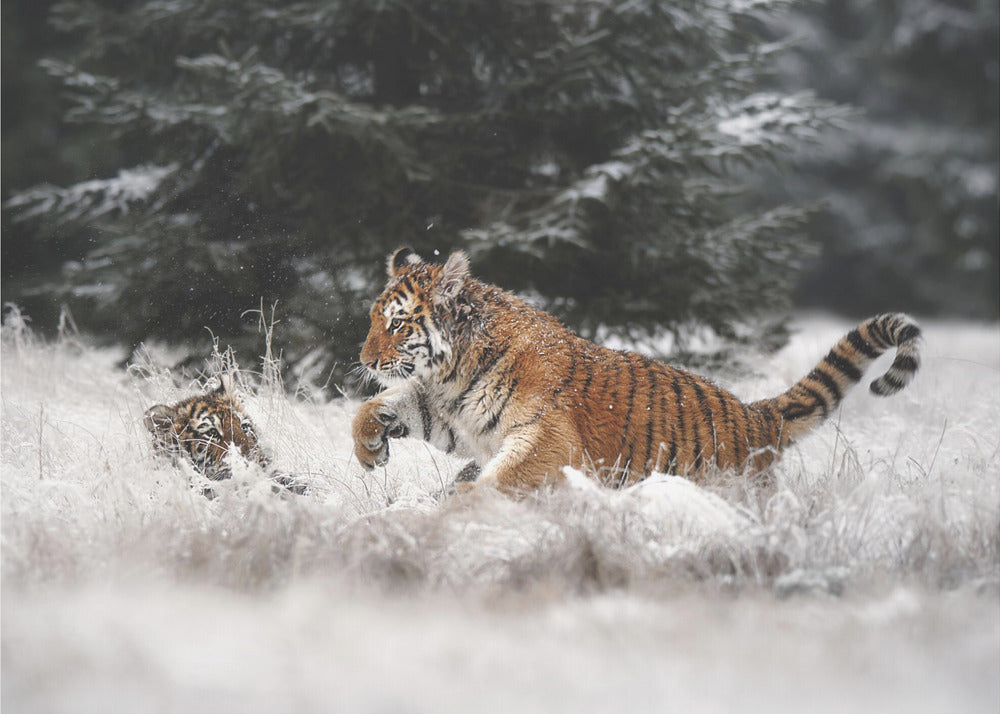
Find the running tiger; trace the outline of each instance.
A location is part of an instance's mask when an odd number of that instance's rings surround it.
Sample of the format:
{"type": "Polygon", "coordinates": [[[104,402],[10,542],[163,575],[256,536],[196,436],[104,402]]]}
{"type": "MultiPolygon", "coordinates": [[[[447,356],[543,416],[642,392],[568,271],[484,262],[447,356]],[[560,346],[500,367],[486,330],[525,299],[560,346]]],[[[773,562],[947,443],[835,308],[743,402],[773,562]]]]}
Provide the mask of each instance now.
{"type": "Polygon", "coordinates": [[[821,423],[837,406],[875,358],[893,346],[897,352],[889,370],[871,384],[871,392],[885,397],[907,386],[919,367],[920,328],[904,314],[888,314],[868,319],[841,339],[807,376],[777,397],[746,404],[705,378],[632,352],[607,349],[582,339],[553,318],[510,293],[470,277],[467,257],[461,252],[452,253],[444,265],[429,264],[408,248],[401,248],[388,258],[388,284],[370,309],[371,327],[361,353],[361,364],[386,390],[362,404],[353,421],[354,452],[362,465],[369,469],[388,462],[389,439],[410,436],[424,439],[444,451],[473,459],[481,471],[478,482],[514,496],[562,479],[563,466],[582,468],[614,486],[634,483],[654,471],[694,476],[712,467],[757,473],[767,468],[783,449],[821,423]]]}

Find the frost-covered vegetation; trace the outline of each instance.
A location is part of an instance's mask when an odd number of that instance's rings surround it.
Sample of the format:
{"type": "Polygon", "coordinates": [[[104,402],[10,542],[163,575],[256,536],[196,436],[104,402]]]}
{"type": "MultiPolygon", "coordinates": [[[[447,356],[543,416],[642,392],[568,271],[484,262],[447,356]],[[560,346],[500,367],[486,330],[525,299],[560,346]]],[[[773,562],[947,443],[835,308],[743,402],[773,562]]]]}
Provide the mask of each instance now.
{"type": "MultiPolygon", "coordinates": [[[[356,403],[343,399],[327,402],[285,392],[272,364],[242,366],[243,399],[278,467],[308,484],[306,496],[276,495],[258,468],[234,462],[234,480],[216,486],[217,499],[204,499],[191,467],[155,459],[140,417],[149,405],[193,394],[204,386],[159,367],[155,349],[126,373],[117,367],[123,352],[89,346],[69,336],[53,344],[36,339],[13,312],[3,328],[2,423],[3,705],[13,711],[633,711],[996,711],[1000,696],[1000,333],[997,326],[928,324],[924,369],[909,389],[886,401],[856,390],[826,427],[788,453],[769,487],[718,477],[700,485],[661,475],[625,491],[607,491],[572,473],[567,486],[517,503],[494,495],[440,501],[435,497],[462,465],[416,441],[399,441],[387,468],[366,474],[350,457],[349,421],[356,403]]],[[[827,319],[802,318],[805,328],[785,350],[756,364],[756,375],[725,384],[747,399],[775,394],[806,372],[848,325],[827,319]]]]}

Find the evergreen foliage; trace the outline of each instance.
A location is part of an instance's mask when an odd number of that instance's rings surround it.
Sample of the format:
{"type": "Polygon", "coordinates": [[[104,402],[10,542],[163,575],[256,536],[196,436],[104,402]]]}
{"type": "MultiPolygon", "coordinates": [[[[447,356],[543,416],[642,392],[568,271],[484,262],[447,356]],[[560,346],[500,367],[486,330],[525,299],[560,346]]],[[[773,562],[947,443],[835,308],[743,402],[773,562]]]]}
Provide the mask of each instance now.
{"type": "Polygon", "coordinates": [[[585,334],[602,327],[635,335],[665,329],[680,337],[691,324],[706,325],[725,338],[773,342],[806,248],[794,232],[804,216],[797,210],[735,202],[731,170],[775,159],[841,117],[841,109],[805,94],[762,93],[756,88],[761,68],[780,47],[760,40],[760,21],[783,8],[783,0],[511,0],[503,2],[460,0],[304,0],[279,6],[259,0],[64,0],[51,13],[56,28],[80,40],[75,56],[43,63],[70,100],[66,121],[105,128],[122,163],[103,177],[62,188],[41,185],[7,200],[8,215],[76,255],[46,289],[73,305],[78,322],[127,340],[193,338],[207,328],[230,341],[249,330],[245,311],[278,301],[278,341],[291,362],[350,365],[367,328],[367,307],[383,281],[384,254],[405,243],[430,256],[458,247],[469,249],[477,275],[530,294],[585,334]]]}
{"type": "Polygon", "coordinates": [[[793,181],[781,173],[765,177],[776,201],[827,201],[824,210],[814,213],[808,231],[822,243],[823,260],[808,266],[801,290],[805,302],[858,314],[887,309],[904,309],[924,314],[945,314],[994,319],[1000,317],[1000,23],[1000,4],[981,0],[909,0],[903,3],[874,3],[863,0],[828,0],[780,18],[777,34],[801,36],[802,42],[775,62],[779,86],[788,92],[807,85],[828,100],[849,103],[863,110],[848,128],[801,157],[793,181]],[[847,275],[867,288],[862,291],[838,290],[847,275]]]}

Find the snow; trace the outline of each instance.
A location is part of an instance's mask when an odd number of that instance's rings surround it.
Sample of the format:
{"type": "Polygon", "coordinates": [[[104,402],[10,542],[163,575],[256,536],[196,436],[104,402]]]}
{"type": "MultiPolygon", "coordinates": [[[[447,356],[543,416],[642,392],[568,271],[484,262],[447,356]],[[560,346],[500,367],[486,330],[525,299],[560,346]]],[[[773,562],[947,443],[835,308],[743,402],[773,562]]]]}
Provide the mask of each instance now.
{"type": "MultiPolygon", "coordinates": [[[[493,495],[439,501],[435,495],[463,465],[417,441],[394,442],[389,467],[366,474],[351,458],[349,423],[357,403],[341,399],[322,404],[288,396],[267,379],[258,387],[243,379],[244,400],[279,470],[294,473],[311,488],[305,497],[275,496],[257,467],[239,462],[212,502],[198,495],[191,468],[155,459],[139,420],[146,407],[192,394],[201,387],[149,362],[126,374],[115,367],[124,354],[68,338],[55,344],[38,341],[14,314],[5,322],[2,351],[2,703],[5,710],[29,712],[201,711],[524,712],[768,711],[995,712],[1000,704],[1000,334],[998,325],[928,323],[923,371],[907,390],[885,401],[856,389],[828,425],[788,452],[770,489],[722,477],[699,484],[663,474],[620,492],[599,488],[582,473],[567,471],[566,487],[516,503],[493,495]]],[[[803,329],[786,349],[759,362],[755,374],[724,384],[748,400],[775,394],[806,373],[850,325],[823,316],[802,316],[803,329]]]]}
{"type": "Polygon", "coordinates": [[[115,178],[89,180],[61,189],[50,186],[43,186],[22,192],[6,202],[4,206],[10,208],[23,208],[19,218],[24,219],[48,213],[60,213],[65,220],[87,219],[91,220],[112,213],[126,214],[137,205],[147,202],[164,181],[171,177],[178,169],[177,163],[164,166],[147,165],[129,169],[121,169],[115,178]]]}
{"type": "Polygon", "coordinates": [[[817,111],[812,95],[805,93],[789,96],[763,92],[748,97],[735,105],[718,109],[722,116],[717,124],[718,131],[727,136],[734,138],[738,144],[745,146],[762,145],[772,142],[782,143],[789,134],[796,134],[801,138],[813,138],[817,131],[812,120],[817,111]]]}

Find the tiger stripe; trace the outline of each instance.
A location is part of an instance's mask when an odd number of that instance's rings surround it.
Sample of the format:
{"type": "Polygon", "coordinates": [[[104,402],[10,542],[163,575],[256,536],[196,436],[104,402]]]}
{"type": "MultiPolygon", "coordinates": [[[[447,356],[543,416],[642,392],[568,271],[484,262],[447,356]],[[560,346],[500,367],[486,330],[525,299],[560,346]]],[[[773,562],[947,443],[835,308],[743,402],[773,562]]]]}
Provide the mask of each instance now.
{"type": "Polygon", "coordinates": [[[717,438],[715,420],[715,415],[703,386],[708,384],[691,374],[690,379],[697,403],[703,417],[698,423],[704,427],[704,440],[700,451],[695,460],[695,471],[699,471],[706,464],[715,459],[717,438]]]}
{"type": "Polygon", "coordinates": [[[675,417],[679,433],[677,438],[671,441],[671,449],[669,461],[671,468],[676,468],[679,461],[677,460],[682,459],[686,462],[690,461],[687,457],[687,452],[679,453],[681,445],[687,443],[687,421],[686,417],[687,411],[684,407],[684,400],[681,380],[675,376],[673,380],[672,385],[675,397],[675,402],[674,406],[676,411],[675,417]]]}
{"type": "MultiPolygon", "coordinates": [[[[667,407],[668,391],[661,383],[660,391],[661,419],[667,419],[669,430],[666,441],[661,439],[658,449],[657,458],[657,471],[666,470],[672,470],[675,468],[677,443],[677,420],[668,417],[669,411],[667,407]],[[660,449],[664,450],[666,460],[660,463],[660,449]]],[[[661,370],[661,376],[667,376],[661,370]]]]}
{"type": "Polygon", "coordinates": [[[424,441],[430,440],[432,435],[432,418],[426,397],[423,393],[418,391],[417,394],[418,409],[420,413],[424,441]]]}
{"type": "Polygon", "coordinates": [[[854,350],[862,354],[869,359],[874,359],[882,353],[872,345],[869,340],[865,339],[857,327],[847,334],[846,339],[854,350]]]}
{"type": "Polygon", "coordinates": [[[630,429],[634,415],[635,397],[638,386],[634,361],[627,355],[622,355],[626,362],[627,366],[626,371],[628,375],[628,395],[626,399],[626,404],[624,422],[622,429],[621,442],[619,449],[619,453],[624,457],[624,464],[629,465],[633,458],[633,449],[630,442],[631,431],[630,429]],[[625,457],[625,447],[629,445],[628,456],[625,457]]]}
{"type": "Polygon", "coordinates": [[[729,401],[718,386],[712,385],[712,395],[719,405],[718,409],[721,423],[724,428],[722,439],[716,443],[717,461],[720,465],[728,466],[731,462],[738,463],[740,440],[736,438],[735,417],[730,415],[729,401]]]}
{"type": "Polygon", "coordinates": [[[578,367],[577,361],[578,357],[576,353],[572,353],[570,363],[566,376],[559,386],[554,392],[552,396],[552,402],[553,406],[558,406],[558,396],[563,393],[575,377],[578,367]]]}
{"type": "Polygon", "coordinates": [[[649,469],[650,461],[653,457],[652,453],[654,436],[654,430],[655,404],[658,399],[659,384],[655,369],[652,366],[647,358],[643,358],[643,365],[649,385],[647,393],[645,442],[642,464],[644,469],[649,469]]]}
{"type": "Polygon", "coordinates": [[[507,348],[502,348],[499,350],[492,350],[489,352],[490,356],[487,361],[478,365],[476,370],[468,380],[464,388],[455,399],[453,404],[453,408],[457,408],[463,403],[470,393],[474,390],[481,380],[488,376],[490,372],[505,355],[507,352],[507,348]]]}
{"type": "Polygon", "coordinates": [[[852,382],[856,382],[861,379],[862,373],[854,363],[848,358],[844,357],[837,353],[834,348],[824,359],[824,362],[835,369],[852,382]]]}
{"type": "Polygon", "coordinates": [[[492,431],[498,424],[506,408],[513,396],[517,386],[517,378],[515,377],[510,384],[502,401],[500,406],[490,418],[487,424],[486,430],[492,431]]]}

